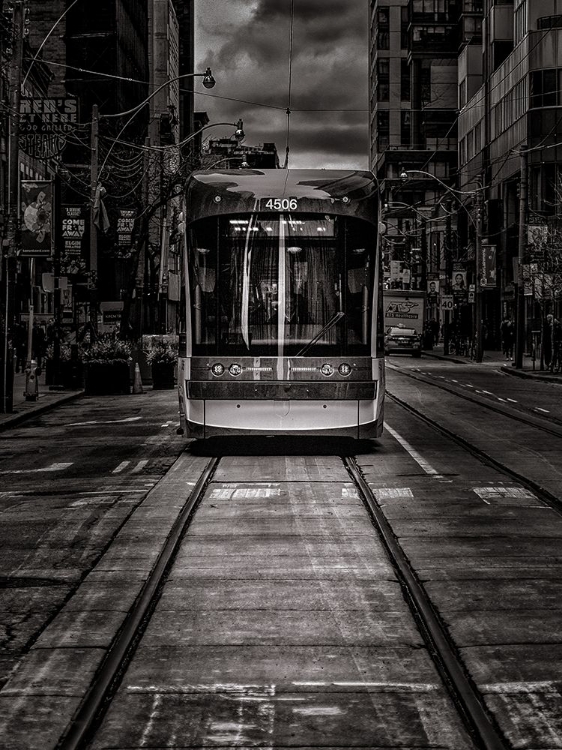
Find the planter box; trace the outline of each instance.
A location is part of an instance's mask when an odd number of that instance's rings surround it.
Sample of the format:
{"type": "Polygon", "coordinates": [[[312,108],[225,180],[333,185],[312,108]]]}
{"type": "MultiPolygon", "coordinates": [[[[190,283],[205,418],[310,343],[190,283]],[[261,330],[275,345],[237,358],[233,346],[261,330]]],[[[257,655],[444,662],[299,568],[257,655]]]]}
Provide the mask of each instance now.
{"type": "Polygon", "coordinates": [[[152,373],[153,389],[175,389],[175,383],[174,372],[175,366],[173,363],[167,363],[163,364],[152,364],[152,373]]]}
{"type": "Polygon", "coordinates": [[[88,363],[86,367],[85,390],[88,395],[130,394],[130,382],[129,365],[127,361],[123,360],[115,360],[107,363],[88,363]]]}

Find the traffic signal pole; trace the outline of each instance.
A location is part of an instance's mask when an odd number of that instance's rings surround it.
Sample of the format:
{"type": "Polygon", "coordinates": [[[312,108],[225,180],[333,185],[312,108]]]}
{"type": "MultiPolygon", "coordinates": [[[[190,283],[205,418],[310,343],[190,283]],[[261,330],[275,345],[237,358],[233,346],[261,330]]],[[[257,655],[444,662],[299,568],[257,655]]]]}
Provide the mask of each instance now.
{"type": "Polygon", "coordinates": [[[519,369],[523,368],[523,357],[525,342],[525,305],[523,279],[523,264],[526,245],[528,184],[528,149],[526,144],[522,144],[520,148],[520,180],[519,203],[519,225],[518,248],[518,259],[516,297],[516,328],[515,351],[515,367],[519,369]]]}
{"type": "Polygon", "coordinates": [[[13,46],[13,50],[8,69],[9,93],[9,112],[6,119],[8,136],[7,172],[7,209],[5,216],[4,235],[2,241],[2,261],[3,265],[2,294],[3,317],[2,342],[2,398],[0,407],[3,414],[13,411],[13,390],[12,349],[9,345],[10,326],[12,325],[13,307],[13,260],[16,255],[16,233],[18,221],[18,199],[20,168],[19,141],[19,129],[23,56],[24,18],[23,0],[16,0],[13,9],[13,46]]]}

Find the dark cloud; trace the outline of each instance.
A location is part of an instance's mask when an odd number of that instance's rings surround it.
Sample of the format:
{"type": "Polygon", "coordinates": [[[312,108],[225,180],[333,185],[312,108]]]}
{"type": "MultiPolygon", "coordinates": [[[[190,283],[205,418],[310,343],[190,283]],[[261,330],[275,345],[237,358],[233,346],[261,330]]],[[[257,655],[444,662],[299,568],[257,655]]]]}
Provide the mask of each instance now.
{"type": "MultiPolygon", "coordinates": [[[[367,79],[368,35],[367,3],[363,0],[295,0],[291,101],[291,166],[333,166],[339,164],[366,168],[368,160],[368,91],[367,79]],[[353,112],[323,112],[310,110],[364,110],[353,112]]],[[[213,122],[243,117],[249,145],[254,145],[266,141],[274,141],[281,155],[285,153],[286,117],[284,111],[288,104],[289,43],[291,0],[198,0],[196,7],[197,24],[196,51],[199,66],[211,65],[218,84],[211,93],[268,105],[277,110],[209,97],[196,97],[196,107],[207,110],[213,122]]]]}

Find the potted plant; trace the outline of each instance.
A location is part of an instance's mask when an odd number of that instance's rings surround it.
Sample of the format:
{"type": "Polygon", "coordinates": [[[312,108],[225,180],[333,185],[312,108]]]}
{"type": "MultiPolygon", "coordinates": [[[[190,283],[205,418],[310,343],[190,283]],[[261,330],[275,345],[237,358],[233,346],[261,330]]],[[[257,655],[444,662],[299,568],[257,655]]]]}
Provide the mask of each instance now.
{"type": "Polygon", "coordinates": [[[156,342],[146,353],[146,361],[151,367],[152,373],[153,389],[173,389],[175,386],[175,380],[174,373],[177,362],[177,351],[172,345],[161,342],[156,342]]]}
{"type": "Polygon", "coordinates": [[[130,393],[129,361],[131,353],[131,345],[127,342],[116,338],[102,337],[88,347],[83,349],[83,359],[86,364],[86,372],[85,389],[87,394],[103,395],[121,393],[130,393]]]}

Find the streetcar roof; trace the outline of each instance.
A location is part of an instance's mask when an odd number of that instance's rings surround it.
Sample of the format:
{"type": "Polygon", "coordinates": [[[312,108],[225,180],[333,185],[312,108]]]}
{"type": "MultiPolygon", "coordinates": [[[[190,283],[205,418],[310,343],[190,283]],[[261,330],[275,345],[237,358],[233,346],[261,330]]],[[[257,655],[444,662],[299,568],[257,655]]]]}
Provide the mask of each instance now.
{"type": "Polygon", "coordinates": [[[210,215],[267,211],[266,202],[271,199],[289,200],[296,199],[296,207],[291,207],[291,212],[317,212],[355,216],[377,223],[377,199],[378,187],[376,179],[371,172],[354,170],[286,169],[220,169],[195,171],[190,177],[186,190],[188,220],[192,221],[210,215]]]}

